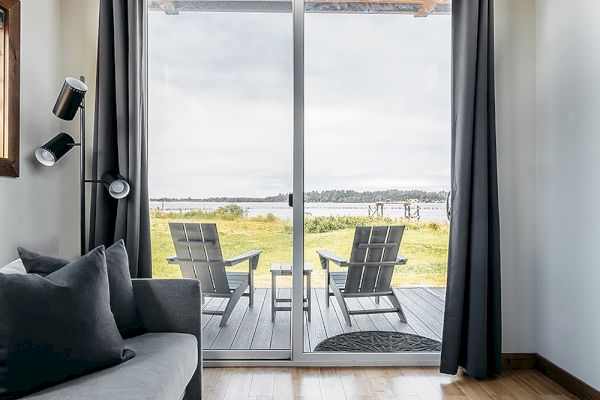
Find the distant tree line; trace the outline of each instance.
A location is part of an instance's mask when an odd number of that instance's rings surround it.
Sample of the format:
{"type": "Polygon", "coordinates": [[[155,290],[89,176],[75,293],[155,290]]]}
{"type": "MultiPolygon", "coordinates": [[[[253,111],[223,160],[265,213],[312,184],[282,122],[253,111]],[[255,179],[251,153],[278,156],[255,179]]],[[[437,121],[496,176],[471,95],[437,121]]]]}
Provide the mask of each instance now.
{"type": "MultiPolygon", "coordinates": [[[[445,201],[448,193],[444,191],[402,190],[395,190],[373,191],[367,191],[361,192],[353,190],[336,190],[314,191],[305,193],[305,202],[311,202],[334,203],[372,203],[382,201],[400,202],[405,201],[413,201],[426,203],[431,202],[440,202],[445,201]]],[[[170,198],[166,197],[151,199],[151,201],[168,202],[178,201],[181,202],[227,202],[231,203],[240,202],[286,202],[288,194],[281,194],[261,198],[255,197],[212,197],[200,199],[188,197],[189,198],[170,198]]]]}

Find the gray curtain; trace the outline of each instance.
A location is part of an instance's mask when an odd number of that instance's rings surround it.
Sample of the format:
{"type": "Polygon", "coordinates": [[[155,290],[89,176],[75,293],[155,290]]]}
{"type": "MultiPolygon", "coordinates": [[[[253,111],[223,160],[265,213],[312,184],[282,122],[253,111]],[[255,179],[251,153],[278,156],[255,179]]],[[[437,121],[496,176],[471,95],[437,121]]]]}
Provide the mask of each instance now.
{"type": "Polygon", "coordinates": [[[451,189],[452,203],[446,303],[441,361],[441,372],[455,374],[459,366],[464,367],[468,374],[476,378],[487,378],[500,373],[501,357],[500,249],[495,120],[493,16],[493,0],[455,0],[452,6],[452,57],[452,185],[451,189]]]}
{"type": "Polygon", "coordinates": [[[90,248],[103,244],[109,245],[120,239],[124,239],[129,255],[131,276],[143,278],[152,276],[147,171],[146,81],[147,75],[145,58],[144,35],[146,11],[144,0],[100,0],[100,11],[97,74],[97,84],[93,160],[93,175],[97,180],[107,171],[119,172],[130,183],[131,191],[127,198],[118,201],[111,198],[103,186],[93,186],[90,215],[90,248]]]}

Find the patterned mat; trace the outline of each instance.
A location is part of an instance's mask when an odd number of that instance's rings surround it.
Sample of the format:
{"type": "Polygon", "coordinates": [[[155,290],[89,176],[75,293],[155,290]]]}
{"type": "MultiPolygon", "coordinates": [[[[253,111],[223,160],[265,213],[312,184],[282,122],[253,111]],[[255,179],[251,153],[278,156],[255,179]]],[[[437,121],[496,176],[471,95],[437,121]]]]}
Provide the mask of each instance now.
{"type": "Polygon", "coordinates": [[[336,352],[436,352],[441,351],[441,343],[435,340],[421,336],[399,332],[383,331],[365,331],[361,332],[354,332],[337,335],[324,340],[316,346],[315,351],[336,352]]]}

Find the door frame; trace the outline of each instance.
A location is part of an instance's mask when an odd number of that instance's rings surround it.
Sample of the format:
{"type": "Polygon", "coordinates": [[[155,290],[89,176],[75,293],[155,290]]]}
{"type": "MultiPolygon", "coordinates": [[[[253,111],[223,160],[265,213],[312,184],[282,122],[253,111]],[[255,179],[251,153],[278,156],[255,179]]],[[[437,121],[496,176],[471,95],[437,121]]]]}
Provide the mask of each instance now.
{"type": "MultiPolygon", "coordinates": [[[[304,287],[303,271],[304,257],[304,88],[304,0],[292,0],[293,36],[293,197],[293,258],[291,320],[291,348],[280,350],[253,350],[249,349],[233,350],[203,350],[204,367],[251,366],[265,367],[316,366],[327,367],[360,366],[440,366],[440,352],[371,353],[304,352],[304,311],[303,307],[304,287]]],[[[144,29],[145,45],[147,50],[147,29],[144,29]]],[[[147,0],[143,0],[145,4],[144,9],[147,14],[147,0]]],[[[145,17],[146,27],[148,22],[146,13],[145,17]]]]}

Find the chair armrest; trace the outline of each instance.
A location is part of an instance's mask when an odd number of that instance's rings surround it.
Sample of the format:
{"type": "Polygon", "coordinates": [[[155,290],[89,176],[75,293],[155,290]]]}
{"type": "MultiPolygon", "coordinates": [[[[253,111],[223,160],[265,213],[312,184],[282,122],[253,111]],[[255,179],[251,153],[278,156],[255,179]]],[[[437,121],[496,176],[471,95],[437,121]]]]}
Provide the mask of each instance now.
{"type": "MultiPolygon", "coordinates": [[[[340,266],[347,266],[347,261],[338,256],[332,252],[328,250],[324,249],[319,249],[315,252],[317,252],[322,260],[328,260],[340,266]]],[[[326,268],[325,267],[323,262],[321,262],[324,270],[326,268]]]]}
{"type": "Polygon", "coordinates": [[[186,399],[201,399],[202,387],[202,332],[201,307],[202,299],[200,281],[193,279],[167,279],[163,280],[153,279],[132,279],[134,294],[139,312],[144,325],[149,332],[166,332],[187,333],[195,336],[198,342],[198,367],[186,390],[186,399]]]}
{"type": "Polygon", "coordinates": [[[397,259],[397,265],[403,265],[407,263],[408,259],[405,257],[401,255],[399,255],[397,259]]]}
{"type": "Polygon", "coordinates": [[[170,256],[166,258],[166,260],[168,263],[169,264],[177,264],[178,262],[177,256],[170,256]]]}
{"type": "MultiPolygon", "coordinates": [[[[247,252],[237,256],[231,258],[224,261],[225,266],[232,266],[240,263],[244,261],[259,257],[259,256],[262,252],[262,250],[251,250],[247,252]]],[[[253,269],[255,269],[258,264],[257,260],[256,260],[253,265],[253,269]]]]}

